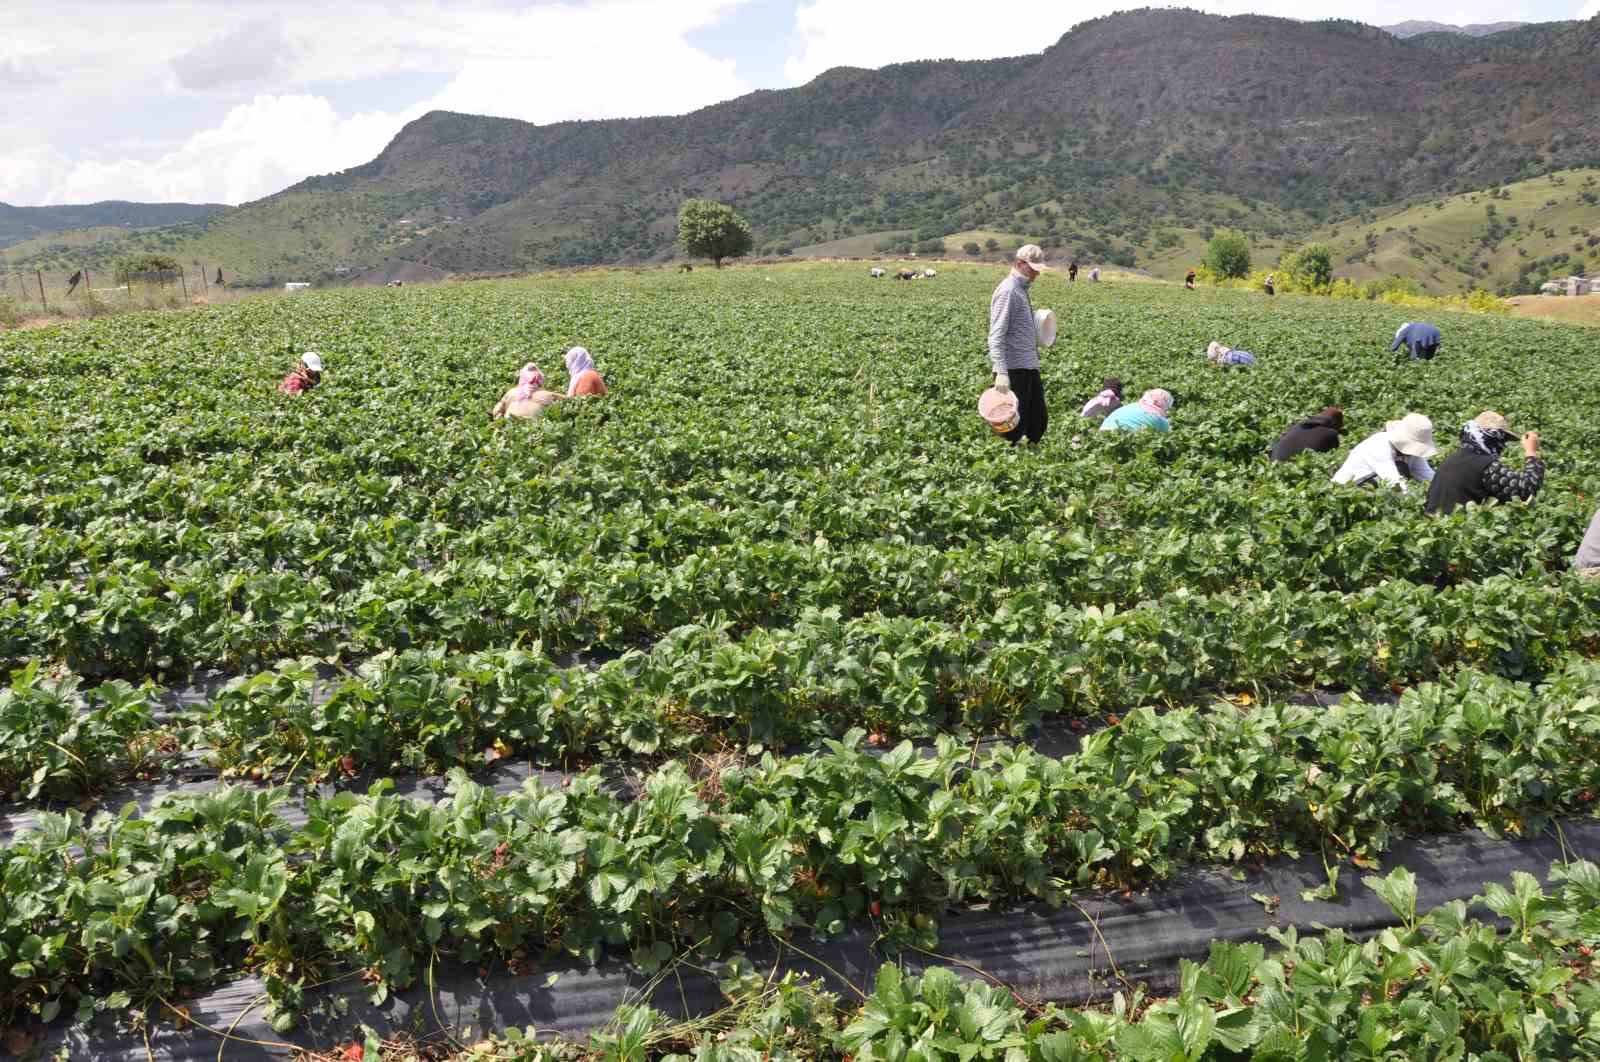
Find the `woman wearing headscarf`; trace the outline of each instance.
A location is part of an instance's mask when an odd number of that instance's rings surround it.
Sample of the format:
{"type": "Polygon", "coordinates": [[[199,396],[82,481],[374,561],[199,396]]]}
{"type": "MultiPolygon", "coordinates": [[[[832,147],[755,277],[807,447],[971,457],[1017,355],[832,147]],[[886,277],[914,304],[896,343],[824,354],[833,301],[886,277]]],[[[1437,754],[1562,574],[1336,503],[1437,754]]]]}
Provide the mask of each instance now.
{"type": "Polygon", "coordinates": [[[1171,431],[1169,416],[1174,397],[1165,389],[1152,389],[1145,391],[1136,405],[1123,405],[1105,418],[1101,426],[1101,431],[1128,431],[1151,430],[1164,433],[1171,431]]]}
{"type": "Polygon", "coordinates": [[[1120,379],[1107,377],[1103,380],[1101,390],[1082,407],[1081,416],[1092,421],[1100,421],[1122,406],[1123,384],[1120,379]]]}
{"type": "Polygon", "coordinates": [[[1285,461],[1306,451],[1329,452],[1338,447],[1343,426],[1342,408],[1337,406],[1328,406],[1319,413],[1292,424],[1272,447],[1269,456],[1272,461],[1285,461]]]}
{"type": "Polygon", "coordinates": [[[566,396],[571,397],[588,395],[603,396],[608,393],[604,380],[597,371],[593,359],[585,347],[572,347],[565,355],[565,361],[569,376],[569,383],[566,396]]]}
{"type": "Polygon", "coordinates": [[[1492,411],[1485,411],[1463,425],[1460,436],[1461,446],[1441,464],[1430,486],[1425,508],[1425,512],[1448,514],[1461,505],[1495,500],[1508,502],[1514,499],[1530,500],[1542,486],[1546,466],[1538,453],[1538,433],[1529,432],[1521,437],[1525,460],[1520,470],[1501,462],[1502,452],[1509,443],[1517,438],[1502,415],[1492,411]]]}
{"type": "Polygon", "coordinates": [[[492,417],[498,418],[508,416],[530,419],[537,418],[552,404],[563,396],[543,388],[545,376],[532,361],[524,365],[520,371],[517,386],[507,390],[491,412],[492,417]]]}

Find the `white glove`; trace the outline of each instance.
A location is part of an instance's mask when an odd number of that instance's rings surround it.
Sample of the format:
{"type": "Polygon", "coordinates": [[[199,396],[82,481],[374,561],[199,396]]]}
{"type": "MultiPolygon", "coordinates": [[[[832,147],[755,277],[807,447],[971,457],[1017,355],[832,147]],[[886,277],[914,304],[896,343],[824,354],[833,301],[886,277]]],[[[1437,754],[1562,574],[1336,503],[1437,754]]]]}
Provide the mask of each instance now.
{"type": "Polygon", "coordinates": [[[1010,384],[1009,375],[1005,372],[996,372],[994,379],[994,388],[1002,393],[1010,393],[1010,384]]]}

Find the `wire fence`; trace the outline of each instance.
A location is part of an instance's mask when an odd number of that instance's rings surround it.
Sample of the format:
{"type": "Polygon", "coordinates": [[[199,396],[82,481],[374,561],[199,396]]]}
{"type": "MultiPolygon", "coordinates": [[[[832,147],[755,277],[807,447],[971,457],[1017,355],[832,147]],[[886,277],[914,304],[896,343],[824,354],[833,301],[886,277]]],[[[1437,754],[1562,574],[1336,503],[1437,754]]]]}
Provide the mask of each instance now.
{"type": "Polygon", "coordinates": [[[10,270],[0,284],[0,297],[37,307],[46,313],[90,301],[113,302],[120,299],[130,303],[155,296],[181,297],[187,300],[210,296],[226,286],[225,272],[221,267],[197,262],[177,269],[119,273],[108,270],[99,274],[86,267],[70,271],[10,270]]]}

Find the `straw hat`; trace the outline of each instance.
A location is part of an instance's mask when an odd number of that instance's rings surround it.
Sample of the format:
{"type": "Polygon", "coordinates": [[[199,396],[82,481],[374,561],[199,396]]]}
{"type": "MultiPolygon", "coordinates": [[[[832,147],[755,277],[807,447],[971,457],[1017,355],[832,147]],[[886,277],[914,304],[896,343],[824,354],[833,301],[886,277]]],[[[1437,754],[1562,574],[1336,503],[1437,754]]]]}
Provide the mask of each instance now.
{"type": "Polygon", "coordinates": [[[1510,434],[1514,434],[1506,418],[1500,413],[1493,411],[1484,411],[1474,418],[1474,422],[1484,429],[1496,430],[1510,434]]]}
{"type": "Polygon", "coordinates": [[[1403,418],[1386,422],[1385,431],[1393,448],[1403,454],[1414,457],[1429,458],[1435,456],[1439,451],[1434,443],[1432,422],[1427,416],[1417,413],[1408,413],[1403,418]]]}
{"type": "Polygon", "coordinates": [[[1036,271],[1048,271],[1050,268],[1046,263],[1044,250],[1039,246],[1034,244],[1028,244],[1019,248],[1015,255],[1015,261],[1022,262],[1026,264],[1036,271]]]}
{"type": "Polygon", "coordinates": [[[1037,340],[1040,347],[1051,347],[1057,338],[1057,318],[1053,310],[1047,309],[1042,309],[1035,312],[1035,321],[1037,340]]]}

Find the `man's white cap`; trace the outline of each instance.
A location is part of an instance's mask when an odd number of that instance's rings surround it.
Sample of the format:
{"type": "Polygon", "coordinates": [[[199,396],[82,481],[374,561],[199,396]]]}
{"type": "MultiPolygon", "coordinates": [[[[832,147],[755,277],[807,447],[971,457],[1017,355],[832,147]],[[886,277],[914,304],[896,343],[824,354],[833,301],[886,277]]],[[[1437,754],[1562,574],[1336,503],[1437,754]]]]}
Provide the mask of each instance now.
{"type": "Polygon", "coordinates": [[[1038,272],[1049,268],[1046,264],[1044,251],[1039,245],[1029,244],[1019,248],[1015,256],[1015,260],[1025,263],[1038,272]]]}
{"type": "Polygon", "coordinates": [[[307,369],[315,372],[319,372],[323,371],[323,364],[319,353],[312,351],[308,351],[301,356],[301,360],[307,369]]]}

